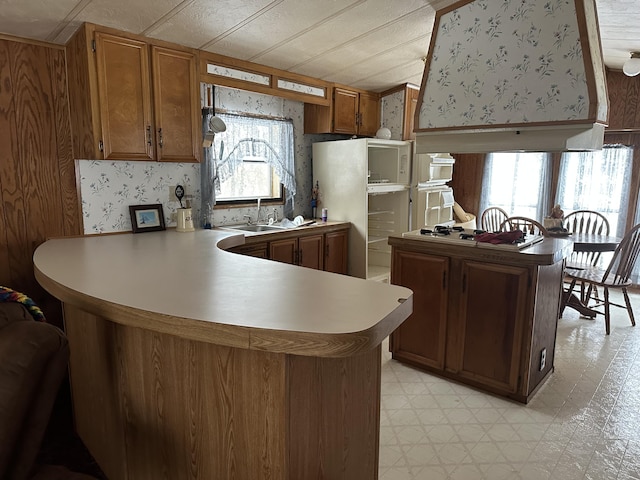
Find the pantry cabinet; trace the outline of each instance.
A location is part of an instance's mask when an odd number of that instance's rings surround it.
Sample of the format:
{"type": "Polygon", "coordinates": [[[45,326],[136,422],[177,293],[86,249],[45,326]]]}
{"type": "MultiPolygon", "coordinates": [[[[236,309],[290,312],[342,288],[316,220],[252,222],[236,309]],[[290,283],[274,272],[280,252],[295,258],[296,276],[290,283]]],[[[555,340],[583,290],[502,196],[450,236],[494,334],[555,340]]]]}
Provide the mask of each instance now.
{"type": "Polygon", "coordinates": [[[187,162],[199,162],[201,129],[196,52],[182,47],[151,44],[146,40],[85,24],[67,45],[71,115],[73,127],[73,145],[75,158],[115,160],[133,160],[187,162]]]}
{"type": "Polygon", "coordinates": [[[304,134],[331,133],[374,137],[380,126],[380,97],[378,93],[363,91],[335,85],[333,89],[333,98],[331,106],[305,104],[304,134]]]}

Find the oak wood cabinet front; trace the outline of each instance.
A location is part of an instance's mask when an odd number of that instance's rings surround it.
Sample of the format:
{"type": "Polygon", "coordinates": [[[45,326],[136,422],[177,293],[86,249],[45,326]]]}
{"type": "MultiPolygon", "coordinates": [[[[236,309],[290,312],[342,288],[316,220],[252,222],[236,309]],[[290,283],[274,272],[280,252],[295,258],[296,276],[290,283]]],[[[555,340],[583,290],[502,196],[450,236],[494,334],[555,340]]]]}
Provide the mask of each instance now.
{"type": "Polygon", "coordinates": [[[379,98],[376,94],[363,92],[336,87],[334,90],[334,122],[333,133],[354,134],[366,136],[375,136],[379,126],[379,98]]]}
{"type": "Polygon", "coordinates": [[[74,129],[74,157],[113,160],[150,160],[180,162],[198,162],[200,157],[200,120],[196,54],[190,50],[151,44],[134,36],[116,34],[109,29],[97,30],[89,23],[77,33],[67,46],[71,116],[74,129]]]}
{"type": "Polygon", "coordinates": [[[348,274],[348,230],[326,233],[325,235],[324,244],[325,251],[324,260],[324,270],[334,273],[344,274],[348,274]]]}
{"type": "Polygon", "coordinates": [[[305,104],[304,115],[304,134],[334,133],[375,137],[380,125],[380,97],[378,93],[363,91],[337,86],[333,88],[333,98],[331,106],[305,104]]]}
{"type": "Polygon", "coordinates": [[[322,234],[287,239],[277,240],[269,242],[269,258],[276,261],[298,265],[319,270],[323,270],[323,248],[324,242],[322,234]]]}

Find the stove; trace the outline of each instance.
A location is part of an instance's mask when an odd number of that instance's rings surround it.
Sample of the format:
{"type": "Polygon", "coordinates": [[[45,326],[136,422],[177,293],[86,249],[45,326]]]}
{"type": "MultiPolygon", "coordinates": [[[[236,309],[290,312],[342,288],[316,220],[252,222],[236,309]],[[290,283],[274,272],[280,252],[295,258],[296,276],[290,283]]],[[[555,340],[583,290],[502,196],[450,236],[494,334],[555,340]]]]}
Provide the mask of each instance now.
{"type": "Polygon", "coordinates": [[[475,236],[484,232],[483,230],[471,229],[465,229],[461,227],[457,227],[441,226],[440,225],[433,227],[428,227],[408,232],[402,234],[403,237],[424,241],[446,243],[474,247],[515,251],[524,249],[545,239],[540,235],[526,235],[522,241],[510,244],[494,244],[486,242],[480,242],[475,240],[475,236]]]}

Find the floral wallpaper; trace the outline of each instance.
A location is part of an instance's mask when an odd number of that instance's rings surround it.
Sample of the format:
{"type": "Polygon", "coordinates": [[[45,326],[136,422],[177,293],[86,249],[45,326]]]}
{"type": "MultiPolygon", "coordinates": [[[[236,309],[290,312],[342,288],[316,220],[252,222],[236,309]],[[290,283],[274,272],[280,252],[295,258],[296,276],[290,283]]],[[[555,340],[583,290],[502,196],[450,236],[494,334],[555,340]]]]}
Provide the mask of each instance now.
{"type": "Polygon", "coordinates": [[[402,90],[383,97],[381,98],[381,109],[382,113],[381,118],[381,126],[391,129],[391,140],[402,140],[404,116],[404,91],[402,90]]]}
{"type": "MultiPolygon", "coordinates": [[[[162,203],[167,227],[176,226],[170,215],[181,205],[169,198],[169,192],[179,183],[185,186],[186,194],[191,196],[195,227],[201,227],[200,196],[200,164],[83,160],[77,160],[77,169],[79,173],[84,232],[88,234],[131,230],[128,206],[132,205],[162,203]]],[[[311,213],[310,201],[312,186],[311,146],[313,142],[338,139],[343,137],[323,135],[303,135],[303,123],[304,103],[230,88],[215,87],[215,107],[237,113],[252,113],[291,118],[294,124],[295,172],[297,187],[294,214],[309,217],[311,213]]],[[[255,216],[255,207],[249,208],[215,208],[213,216],[213,225],[242,223],[244,214],[255,216]]],[[[278,213],[282,218],[282,207],[278,213]]]]}
{"type": "Polygon", "coordinates": [[[419,116],[419,128],[436,128],[516,124],[585,119],[589,118],[589,96],[574,0],[475,0],[440,16],[424,96],[419,116]]]}

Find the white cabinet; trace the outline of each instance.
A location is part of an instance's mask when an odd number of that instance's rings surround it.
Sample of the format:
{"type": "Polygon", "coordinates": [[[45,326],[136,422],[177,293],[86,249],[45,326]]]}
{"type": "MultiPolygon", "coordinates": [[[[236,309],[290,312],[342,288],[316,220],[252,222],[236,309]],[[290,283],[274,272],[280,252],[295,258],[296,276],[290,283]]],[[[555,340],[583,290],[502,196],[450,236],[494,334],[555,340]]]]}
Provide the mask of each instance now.
{"type": "Polygon", "coordinates": [[[452,188],[446,185],[452,178],[455,159],[448,154],[436,153],[432,154],[415,154],[413,166],[412,217],[412,229],[418,229],[425,226],[446,225],[454,225],[453,214],[454,198],[452,188]]]}

